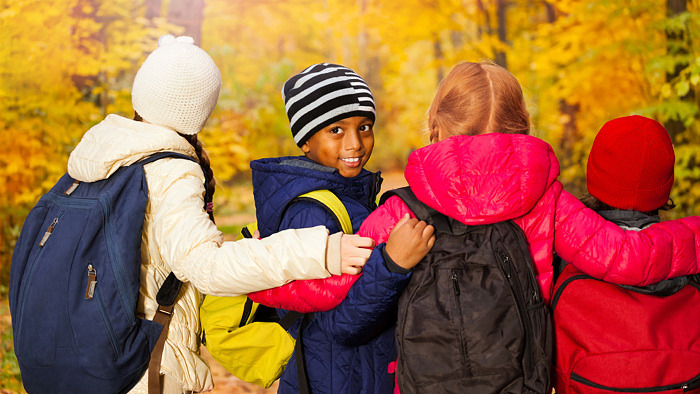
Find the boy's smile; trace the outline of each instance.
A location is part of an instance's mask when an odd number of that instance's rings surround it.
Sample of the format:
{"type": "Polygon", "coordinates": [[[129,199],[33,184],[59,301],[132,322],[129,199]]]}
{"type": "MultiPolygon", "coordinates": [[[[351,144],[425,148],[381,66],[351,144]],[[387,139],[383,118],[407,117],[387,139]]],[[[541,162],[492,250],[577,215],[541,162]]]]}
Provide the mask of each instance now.
{"type": "Polygon", "coordinates": [[[350,178],[359,175],[372,153],[374,143],[373,126],[373,121],[369,118],[361,116],[356,116],[340,120],[325,127],[313,135],[301,148],[307,158],[325,166],[337,169],[343,177],[350,178]]]}

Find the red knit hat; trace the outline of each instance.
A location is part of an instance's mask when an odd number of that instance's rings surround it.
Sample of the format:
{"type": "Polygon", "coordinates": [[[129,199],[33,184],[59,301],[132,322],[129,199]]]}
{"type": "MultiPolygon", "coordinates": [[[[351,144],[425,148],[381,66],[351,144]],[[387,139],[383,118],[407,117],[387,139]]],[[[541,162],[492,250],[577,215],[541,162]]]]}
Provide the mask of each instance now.
{"type": "Polygon", "coordinates": [[[615,119],[608,122],[601,128],[594,141],[587,164],[587,185],[589,194],[611,207],[646,212],[657,209],[667,203],[674,180],[674,172],[675,156],[671,139],[665,128],[655,120],[640,116],[629,116],[615,119]]]}

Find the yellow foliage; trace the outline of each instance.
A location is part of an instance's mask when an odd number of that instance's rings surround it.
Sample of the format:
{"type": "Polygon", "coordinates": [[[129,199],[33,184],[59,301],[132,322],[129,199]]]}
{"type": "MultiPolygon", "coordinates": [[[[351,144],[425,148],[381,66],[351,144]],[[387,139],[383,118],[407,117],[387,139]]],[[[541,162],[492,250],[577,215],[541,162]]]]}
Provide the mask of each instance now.
{"type": "MultiPolygon", "coordinates": [[[[610,118],[636,113],[681,118],[689,127],[679,138],[676,199],[681,202],[684,214],[699,213],[691,200],[699,198],[696,152],[700,143],[697,109],[676,106],[685,93],[700,93],[700,56],[697,43],[690,47],[689,64],[679,78],[665,81],[673,60],[663,59],[668,50],[664,27],[668,21],[663,0],[565,0],[542,2],[508,0],[504,12],[505,26],[499,26],[497,2],[449,0],[311,0],[249,1],[207,0],[202,23],[202,47],[210,53],[221,70],[224,84],[218,106],[201,136],[211,158],[221,194],[239,174],[247,172],[249,161],[260,157],[300,154],[291,137],[280,92],[287,77],[316,62],[335,62],[353,68],[369,82],[377,103],[376,146],[369,169],[401,168],[411,150],[428,143],[425,125],[426,113],[440,78],[459,61],[482,61],[504,55],[509,70],[520,80],[532,118],[533,133],[553,145],[563,167],[561,178],[569,190],[582,191],[587,152],[599,127],[610,118]],[[499,28],[504,28],[505,40],[499,39],[499,28]]],[[[0,149],[0,212],[3,216],[2,245],[9,239],[4,225],[17,226],[23,212],[64,173],[67,156],[85,131],[110,113],[132,116],[129,90],[136,70],[162,33],[181,34],[185,28],[169,24],[165,17],[146,19],[144,2],[131,0],[0,0],[0,126],[6,141],[0,149]]],[[[700,1],[688,0],[689,14],[683,17],[691,39],[698,40],[700,1]]],[[[166,0],[161,6],[164,16],[170,4],[166,0]]]]}

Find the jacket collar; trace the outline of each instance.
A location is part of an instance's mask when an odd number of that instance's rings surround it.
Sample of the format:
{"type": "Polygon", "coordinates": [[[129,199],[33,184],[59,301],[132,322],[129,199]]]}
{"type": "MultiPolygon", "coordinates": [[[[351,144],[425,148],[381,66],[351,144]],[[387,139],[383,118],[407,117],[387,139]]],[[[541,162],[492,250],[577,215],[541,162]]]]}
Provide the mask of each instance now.
{"type": "Polygon", "coordinates": [[[648,215],[644,213],[632,210],[607,210],[603,211],[597,211],[598,214],[607,220],[616,224],[617,225],[626,229],[640,230],[650,226],[651,225],[660,222],[660,217],[657,215],[648,215]]]}
{"type": "Polygon", "coordinates": [[[381,183],[380,172],[373,173],[364,169],[358,176],[351,178],[345,178],[335,169],[321,165],[302,156],[286,156],[288,157],[269,158],[251,161],[253,189],[258,225],[270,232],[276,232],[285,209],[290,202],[298,196],[313,190],[328,189],[343,199],[352,199],[372,210],[376,207],[375,202],[381,183]]]}

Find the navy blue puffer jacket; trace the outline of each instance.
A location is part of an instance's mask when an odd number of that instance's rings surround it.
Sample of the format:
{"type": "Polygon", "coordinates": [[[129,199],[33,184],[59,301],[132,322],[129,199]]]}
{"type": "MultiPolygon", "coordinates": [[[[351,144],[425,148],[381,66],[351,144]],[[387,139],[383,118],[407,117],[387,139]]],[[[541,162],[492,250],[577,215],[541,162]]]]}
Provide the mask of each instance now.
{"type": "MultiPolygon", "coordinates": [[[[335,308],[326,312],[316,312],[303,333],[304,354],[310,389],[314,393],[393,393],[394,377],[387,372],[388,364],[397,358],[393,333],[396,319],[396,303],[401,292],[408,282],[411,275],[389,271],[383,257],[383,243],[375,248],[360,277],[351,288],[346,298],[335,308]]],[[[331,233],[340,231],[334,217],[319,204],[309,201],[292,201],[298,196],[311,190],[328,189],[335,193],[347,208],[355,231],[374,208],[381,181],[380,175],[364,170],[355,178],[344,178],[334,169],[320,165],[303,157],[284,157],[252,161],[254,193],[258,224],[262,237],[267,236],[279,230],[325,225],[331,233]]],[[[292,356],[280,380],[279,393],[297,393],[298,389],[296,357],[292,356]]],[[[296,337],[299,327],[298,322],[290,328],[290,333],[296,337]]],[[[280,315],[286,314],[285,310],[278,310],[280,315]]]]}

